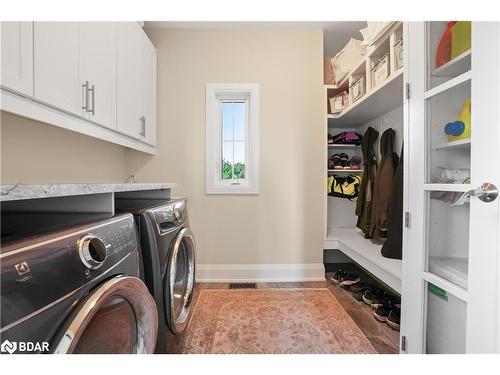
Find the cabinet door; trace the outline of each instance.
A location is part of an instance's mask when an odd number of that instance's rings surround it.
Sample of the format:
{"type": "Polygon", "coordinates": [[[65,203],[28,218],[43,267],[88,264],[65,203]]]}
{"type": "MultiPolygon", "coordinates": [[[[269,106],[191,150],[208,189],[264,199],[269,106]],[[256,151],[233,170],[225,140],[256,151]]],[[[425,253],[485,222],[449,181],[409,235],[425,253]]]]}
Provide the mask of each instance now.
{"type": "Polygon", "coordinates": [[[117,130],[139,140],[142,129],[141,115],[142,117],[141,107],[140,66],[140,39],[142,31],[138,23],[134,22],[119,22],[117,25],[117,130]]]}
{"type": "Polygon", "coordinates": [[[148,35],[143,34],[141,40],[141,74],[142,78],[141,82],[142,88],[142,114],[144,117],[144,128],[142,132],[142,137],[145,142],[152,145],[156,145],[156,87],[157,61],[156,50],[147,36],[148,35]]]}
{"type": "Polygon", "coordinates": [[[33,22],[1,22],[1,80],[1,85],[24,95],[33,96],[33,22]]]}
{"type": "Polygon", "coordinates": [[[77,115],[82,115],[82,85],[79,78],[79,22],[34,22],[34,97],[43,102],[77,115]]]}
{"type": "Polygon", "coordinates": [[[500,170],[497,165],[500,158],[500,113],[498,106],[500,99],[500,43],[500,22],[473,22],[472,27],[466,22],[456,23],[440,22],[410,23],[409,55],[409,78],[411,86],[409,137],[409,208],[413,218],[406,236],[407,243],[403,269],[403,324],[401,334],[407,337],[408,352],[422,353],[485,353],[500,352],[499,280],[499,199],[486,189],[500,186],[500,170]]]}
{"type": "Polygon", "coordinates": [[[84,113],[84,117],[94,122],[112,129],[116,129],[116,33],[116,23],[110,22],[80,22],[80,82],[83,86],[87,81],[89,86],[84,88],[83,106],[85,107],[84,113]]]}

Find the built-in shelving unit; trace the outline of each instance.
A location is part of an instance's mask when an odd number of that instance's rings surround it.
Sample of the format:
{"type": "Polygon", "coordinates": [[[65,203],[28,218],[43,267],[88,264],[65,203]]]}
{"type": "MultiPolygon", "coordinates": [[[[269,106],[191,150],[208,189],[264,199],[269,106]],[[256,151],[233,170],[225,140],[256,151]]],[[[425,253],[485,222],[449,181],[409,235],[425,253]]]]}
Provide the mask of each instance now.
{"type": "Polygon", "coordinates": [[[342,112],[338,114],[328,114],[327,116],[331,125],[336,128],[356,127],[395,108],[403,103],[403,72],[401,69],[391,76],[382,84],[347,108],[342,112]]]}
{"type": "Polygon", "coordinates": [[[381,255],[382,244],[376,244],[364,238],[363,234],[357,228],[349,228],[347,229],[337,229],[332,232],[327,240],[328,248],[337,248],[358,264],[395,291],[401,293],[401,260],[392,259],[386,258],[381,255]]]}
{"type": "MultiPolygon", "coordinates": [[[[396,43],[403,35],[403,22],[394,22],[372,45],[368,46],[366,55],[362,59],[339,85],[325,85],[325,123],[329,133],[334,135],[343,131],[350,131],[355,130],[361,133],[373,122],[377,122],[376,127],[382,131],[388,127],[398,128],[401,140],[403,136],[403,111],[398,111],[397,107],[402,107],[404,100],[404,79],[406,68],[398,66],[396,59],[396,43]],[[330,112],[329,99],[349,89],[349,85],[357,76],[365,76],[365,82],[366,92],[353,103],[349,97],[350,104],[342,112],[334,114],[330,112]],[[376,84],[372,78],[372,67],[374,63],[389,53],[389,75],[384,81],[376,84]],[[391,119],[388,126],[381,118],[391,119]]],[[[383,283],[398,293],[401,293],[401,260],[386,258],[382,256],[381,251],[383,242],[377,242],[365,238],[363,233],[356,228],[355,203],[345,199],[330,199],[325,193],[326,219],[326,226],[324,248],[338,250],[343,253],[383,283]]],[[[342,145],[326,144],[326,159],[340,149],[351,157],[355,155],[361,156],[361,147],[352,145],[342,145]]],[[[338,174],[362,174],[363,170],[341,169],[327,169],[325,175],[338,174]]],[[[378,144],[374,147],[378,153],[378,144]]]]}

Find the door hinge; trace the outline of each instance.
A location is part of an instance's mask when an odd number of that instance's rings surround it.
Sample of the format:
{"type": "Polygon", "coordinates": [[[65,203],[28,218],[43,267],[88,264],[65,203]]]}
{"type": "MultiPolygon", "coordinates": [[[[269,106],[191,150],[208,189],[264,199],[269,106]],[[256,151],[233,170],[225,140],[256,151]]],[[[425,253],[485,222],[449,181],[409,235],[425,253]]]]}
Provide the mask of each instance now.
{"type": "Polygon", "coordinates": [[[409,100],[410,98],[410,83],[406,83],[406,99],[409,100]]]}
{"type": "Polygon", "coordinates": [[[401,339],[401,351],[405,351],[406,353],[407,345],[407,341],[406,336],[402,336],[401,339]]]}
{"type": "Polygon", "coordinates": [[[410,226],[410,212],[406,211],[404,215],[404,226],[407,228],[411,227],[410,226]]]}

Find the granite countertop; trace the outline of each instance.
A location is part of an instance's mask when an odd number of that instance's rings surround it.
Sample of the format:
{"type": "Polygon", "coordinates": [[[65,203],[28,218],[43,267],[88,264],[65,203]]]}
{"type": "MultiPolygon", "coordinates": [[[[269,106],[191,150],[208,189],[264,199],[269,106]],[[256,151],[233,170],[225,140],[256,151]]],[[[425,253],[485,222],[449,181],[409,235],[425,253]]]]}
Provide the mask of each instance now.
{"type": "Polygon", "coordinates": [[[15,185],[1,185],[1,201],[6,201],[45,198],[67,196],[95,194],[105,193],[120,192],[137,191],[154,190],[171,189],[175,187],[176,183],[127,183],[105,184],[92,183],[84,184],[68,184],[54,184],[32,185],[19,184],[15,185]]]}

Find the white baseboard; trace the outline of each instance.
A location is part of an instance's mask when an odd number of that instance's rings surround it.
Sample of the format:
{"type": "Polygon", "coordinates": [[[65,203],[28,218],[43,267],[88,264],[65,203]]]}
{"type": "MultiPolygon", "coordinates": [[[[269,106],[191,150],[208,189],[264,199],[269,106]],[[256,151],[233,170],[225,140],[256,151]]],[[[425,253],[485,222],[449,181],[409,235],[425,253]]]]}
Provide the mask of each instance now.
{"type": "Polygon", "coordinates": [[[321,281],[325,279],[325,271],[323,263],[310,263],[306,264],[197,264],[197,281],[202,282],[292,282],[315,281],[321,281]]]}

